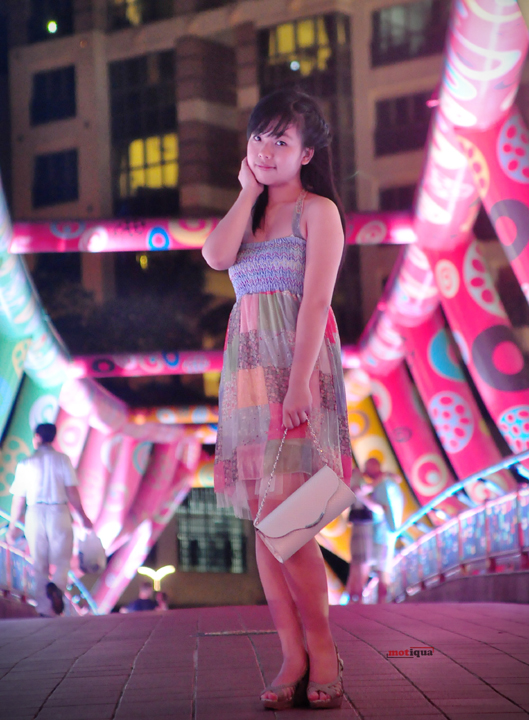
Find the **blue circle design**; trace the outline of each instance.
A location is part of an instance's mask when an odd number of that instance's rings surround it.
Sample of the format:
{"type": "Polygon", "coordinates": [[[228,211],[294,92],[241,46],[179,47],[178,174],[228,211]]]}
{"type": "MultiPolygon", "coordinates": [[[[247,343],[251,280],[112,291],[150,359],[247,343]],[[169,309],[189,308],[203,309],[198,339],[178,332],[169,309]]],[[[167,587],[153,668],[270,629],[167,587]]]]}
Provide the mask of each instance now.
{"type": "Polygon", "coordinates": [[[430,342],[428,350],[428,358],[432,367],[438,375],[447,379],[460,382],[464,382],[464,376],[462,371],[458,364],[449,357],[450,344],[448,335],[445,329],[442,329],[434,336],[430,342]]]}
{"type": "Polygon", "coordinates": [[[163,228],[159,227],[154,227],[149,233],[147,241],[148,245],[150,249],[155,251],[168,249],[170,245],[170,239],[168,234],[163,228]]]}
{"type": "Polygon", "coordinates": [[[50,232],[56,237],[63,239],[71,239],[78,238],[84,231],[86,227],[86,223],[82,222],[58,222],[60,223],[55,222],[50,225],[50,232]]]}
{"type": "Polygon", "coordinates": [[[162,356],[166,364],[170,367],[175,367],[178,365],[179,361],[179,354],[174,352],[170,353],[162,352],[162,356]]]}

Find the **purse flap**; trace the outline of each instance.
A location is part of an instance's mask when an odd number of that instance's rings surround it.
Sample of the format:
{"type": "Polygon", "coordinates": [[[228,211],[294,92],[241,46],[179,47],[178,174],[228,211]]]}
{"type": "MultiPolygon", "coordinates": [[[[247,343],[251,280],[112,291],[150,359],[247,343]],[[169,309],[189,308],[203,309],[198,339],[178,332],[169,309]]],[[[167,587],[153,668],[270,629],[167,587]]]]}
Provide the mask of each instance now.
{"type": "Polygon", "coordinates": [[[283,537],[293,531],[314,526],[320,521],[324,514],[330,500],[339,488],[339,483],[343,482],[330,467],[324,466],[291,495],[284,500],[280,505],[256,525],[259,531],[272,538],[278,538],[283,537]]]}

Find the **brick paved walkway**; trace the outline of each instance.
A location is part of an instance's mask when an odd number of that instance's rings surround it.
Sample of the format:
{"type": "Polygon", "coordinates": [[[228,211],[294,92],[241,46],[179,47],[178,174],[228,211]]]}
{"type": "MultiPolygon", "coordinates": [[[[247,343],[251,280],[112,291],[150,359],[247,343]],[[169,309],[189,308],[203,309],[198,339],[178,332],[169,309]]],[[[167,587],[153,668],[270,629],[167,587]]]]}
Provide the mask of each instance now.
{"type": "Polygon", "coordinates": [[[345,686],[348,701],[341,710],[321,712],[298,709],[276,714],[262,710],[257,698],[264,681],[270,681],[280,662],[279,646],[266,607],[217,608],[107,616],[98,618],[24,619],[0,621],[0,719],[7,720],[248,720],[279,717],[296,720],[319,717],[343,720],[356,718],[393,720],[398,718],[472,720],[512,720],[529,716],[529,606],[498,604],[405,604],[331,609],[334,632],[345,663],[345,686]],[[386,657],[390,651],[398,652],[426,646],[433,646],[433,655],[417,657],[386,657]]]}

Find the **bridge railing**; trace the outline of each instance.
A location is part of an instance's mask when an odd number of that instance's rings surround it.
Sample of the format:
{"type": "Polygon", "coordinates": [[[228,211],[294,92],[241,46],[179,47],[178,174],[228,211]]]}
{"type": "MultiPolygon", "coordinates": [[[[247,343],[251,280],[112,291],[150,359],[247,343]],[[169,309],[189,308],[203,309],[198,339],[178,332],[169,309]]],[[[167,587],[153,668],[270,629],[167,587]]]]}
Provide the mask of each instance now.
{"type": "MultiPolygon", "coordinates": [[[[6,596],[14,597],[34,605],[35,595],[35,583],[33,563],[26,546],[20,545],[9,545],[4,538],[8,525],[4,524],[0,529],[0,593],[6,596]]],[[[97,607],[90,593],[79,578],[70,570],[68,577],[68,585],[65,594],[67,611],[76,615],[99,614],[97,607]]],[[[9,522],[10,518],[9,514],[0,511],[0,519],[9,522]]],[[[17,523],[18,528],[24,530],[24,524],[17,523]]]]}
{"type": "MultiPolygon", "coordinates": [[[[502,495],[461,513],[433,530],[426,533],[396,554],[393,563],[390,596],[393,600],[400,600],[430,586],[443,581],[450,576],[475,572],[497,572],[502,570],[529,569],[529,487],[522,487],[516,492],[502,495]]],[[[501,489],[486,479],[500,470],[516,465],[529,458],[529,450],[506,458],[500,462],[455,484],[411,516],[392,536],[394,542],[412,526],[420,527],[422,519],[448,497],[457,494],[469,483],[483,480],[500,493],[501,489]]],[[[364,601],[372,601],[376,591],[376,583],[372,583],[364,594],[364,601]]]]}

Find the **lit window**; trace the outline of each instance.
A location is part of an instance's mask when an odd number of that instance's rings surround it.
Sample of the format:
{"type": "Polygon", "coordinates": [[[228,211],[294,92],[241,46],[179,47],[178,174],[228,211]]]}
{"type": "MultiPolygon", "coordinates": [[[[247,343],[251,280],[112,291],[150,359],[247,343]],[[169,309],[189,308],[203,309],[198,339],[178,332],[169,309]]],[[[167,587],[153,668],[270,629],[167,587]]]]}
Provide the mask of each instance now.
{"type": "Polygon", "coordinates": [[[447,28],[450,4],[447,0],[420,0],[417,2],[395,5],[378,10],[373,13],[372,58],[373,66],[398,62],[417,57],[435,54],[442,52],[447,28]]]}
{"type": "Polygon", "coordinates": [[[155,189],[176,187],[178,182],[178,142],[176,133],[160,136],[155,136],[144,139],[137,139],[132,141],[121,158],[119,187],[121,198],[133,196],[139,188],[146,188],[155,189]]]}
{"type": "Polygon", "coordinates": [[[183,572],[223,572],[240,574],[246,572],[246,538],[243,521],[234,517],[232,509],[217,507],[214,490],[210,488],[193,488],[176,512],[178,547],[178,571],[183,572]]]}
{"type": "Polygon", "coordinates": [[[323,17],[319,17],[281,24],[269,31],[268,63],[271,65],[288,64],[289,68],[303,77],[310,76],[315,70],[325,71],[332,54],[329,37],[323,17]]]}

